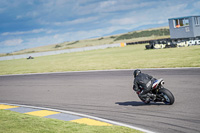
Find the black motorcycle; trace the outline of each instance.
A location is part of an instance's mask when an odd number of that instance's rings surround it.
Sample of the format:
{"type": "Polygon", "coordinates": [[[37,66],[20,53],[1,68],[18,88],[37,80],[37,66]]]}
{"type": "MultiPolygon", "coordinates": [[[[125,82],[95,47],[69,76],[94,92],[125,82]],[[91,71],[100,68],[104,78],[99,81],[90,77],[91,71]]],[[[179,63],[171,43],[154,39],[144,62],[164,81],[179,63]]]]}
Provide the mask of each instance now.
{"type": "Polygon", "coordinates": [[[30,56],[26,59],[28,60],[29,59],[34,59],[34,57],[30,56]]]}
{"type": "MultiPolygon", "coordinates": [[[[150,91],[147,95],[150,97],[150,101],[149,102],[145,104],[149,104],[150,102],[151,101],[156,102],[163,102],[168,105],[172,105],[174,103],[175,99],[172,93],[167,89],[163,87],[164,83],[164,80],[162,79],[157,79],[159,80],[155,80],[150,91]]],[[[139,97],[139,92],[140,94],[143,89],[140,85],[140,91],[139,90],[138,95],[139,97]]],[[[144,98],[138,97],[144,102],[147,99],[145,98],[144,98]]]]}

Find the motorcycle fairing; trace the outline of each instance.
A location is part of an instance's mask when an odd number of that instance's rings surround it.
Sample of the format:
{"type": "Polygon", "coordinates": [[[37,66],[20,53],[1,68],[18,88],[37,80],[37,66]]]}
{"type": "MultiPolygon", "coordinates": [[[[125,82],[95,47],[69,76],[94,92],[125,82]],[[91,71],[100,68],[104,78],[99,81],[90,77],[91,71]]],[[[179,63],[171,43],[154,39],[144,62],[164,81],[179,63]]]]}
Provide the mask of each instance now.
{"type": "Polygon", "coordinates": [[[155,88],[159,85],[159,83],[163,81],[163,79],[159,79],[157,80],[153,83],[152,88],[156,89],[155,88]]]}

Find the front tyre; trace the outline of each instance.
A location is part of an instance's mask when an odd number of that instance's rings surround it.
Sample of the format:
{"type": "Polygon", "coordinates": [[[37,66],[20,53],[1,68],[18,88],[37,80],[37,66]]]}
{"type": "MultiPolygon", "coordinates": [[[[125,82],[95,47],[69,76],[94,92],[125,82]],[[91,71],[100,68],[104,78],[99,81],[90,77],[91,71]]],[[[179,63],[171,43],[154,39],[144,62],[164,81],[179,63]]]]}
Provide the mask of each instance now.
{"type": "Polygon", "coordinates": [[[159,92],[164,99],[164,101],[162,101],[166,104],[171,105],[174,103],[175,99],[173,95],[168,89],[163,88],[159,90],[159,92]]]}

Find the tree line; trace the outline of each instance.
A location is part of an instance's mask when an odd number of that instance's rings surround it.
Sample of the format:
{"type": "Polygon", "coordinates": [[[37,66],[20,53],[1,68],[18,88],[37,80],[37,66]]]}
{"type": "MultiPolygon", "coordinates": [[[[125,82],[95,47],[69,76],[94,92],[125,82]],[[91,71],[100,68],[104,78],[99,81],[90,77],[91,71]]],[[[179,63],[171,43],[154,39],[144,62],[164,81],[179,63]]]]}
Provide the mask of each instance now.
{"type": "Polygon", "coordinates": [[[124,34],[116,38],[115,41],[120,40],[130,39],[143,37],[158,36],[163,36],[170,35],[169,29],[157,29],[159,30],[144,31],[130,33],[124,34]]]}

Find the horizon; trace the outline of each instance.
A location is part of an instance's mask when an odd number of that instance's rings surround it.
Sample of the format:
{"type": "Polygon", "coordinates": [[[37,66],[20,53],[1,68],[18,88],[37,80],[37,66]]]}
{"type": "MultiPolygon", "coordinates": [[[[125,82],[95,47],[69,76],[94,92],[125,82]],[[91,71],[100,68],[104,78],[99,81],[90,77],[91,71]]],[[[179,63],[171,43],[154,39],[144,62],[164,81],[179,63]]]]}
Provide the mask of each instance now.
{"type": "Polygon", "coordinates": [[[119,0],[79,0],[75,1],[69,0],[54,0],[50,1],[46,0],[40,1],[28,0],[30,1],[22,0],[17,1],[7,0],[1,0],[0,5],[0,53],[10,53],[15,51],[48,45],[61,43],[70,41],[74,41],[88,39],[121,34],[133,31],[168,26],[168,19],[171,18],[199,15],[200,13],[199,6],[200,8],[200,0],[195,0],[188,1],[184,0],[151,0],[148,1],[144,0],[131,0],[127,1],[119,0]]]}

